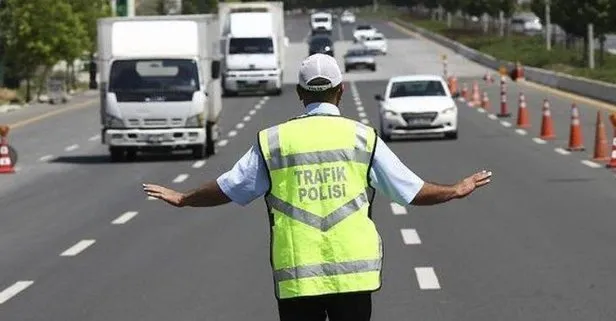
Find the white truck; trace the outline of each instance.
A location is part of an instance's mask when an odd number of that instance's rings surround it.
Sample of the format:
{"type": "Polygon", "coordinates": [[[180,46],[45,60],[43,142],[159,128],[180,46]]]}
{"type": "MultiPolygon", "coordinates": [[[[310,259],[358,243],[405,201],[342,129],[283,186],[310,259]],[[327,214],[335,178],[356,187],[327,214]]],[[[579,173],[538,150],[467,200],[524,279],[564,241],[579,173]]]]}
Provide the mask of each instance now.
{"type": "Polygon", "coordinates": [[[225,96],[231,96],[243,92],[264,92],[280,95],[282,91],[285,48],[288,44],[284,29],[284,8],[282,2],[261,2],[233,3],[219,2],[219,10],[221,47],[224,58],[222,72],[223,92],[225,96]]]}
{"type": "Polygon", "coordinates": [[[331,13],[323,12],[317,12],[312,14],[311,13],[310,22],[311,32],[314,36],[314,34],[324,33],[331,34],[333,30],[333,18],[331,13]]]}
{"type": "Polygon", "coordinates": [[[219,134],[217,123],[221,113],[222,105],[220,83],[220,61],[218,45],[218,21],[214,15],[192,15],[188,16],[150,16],[103,18],[98,20],[97,39],[98,48],[97,59],[100,81],[100,113],[102,129],[102,143],[108,145],[112,161],[134,160],[138,151],[170,151],[180,149],[190,149],[195,158],[200,159],[215,154],[215,144],[219,134]]]}

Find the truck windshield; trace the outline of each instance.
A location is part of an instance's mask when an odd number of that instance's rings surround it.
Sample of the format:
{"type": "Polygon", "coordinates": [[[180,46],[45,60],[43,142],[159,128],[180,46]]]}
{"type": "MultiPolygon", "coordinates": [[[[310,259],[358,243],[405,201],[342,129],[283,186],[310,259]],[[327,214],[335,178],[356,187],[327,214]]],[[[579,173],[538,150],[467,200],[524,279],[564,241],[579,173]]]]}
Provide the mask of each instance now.
{"type": "Polygon", "coordinates": [[[178,92],[191,94],[200,89],[199,83],[198,68],[195,61],[186,59],[149,59],[145,60],[118,60],[113,63],[110,71],[109,92],[132,92],[149,93],[154,92],[158,93],[165,92],[171,93],[178,92]]]}
{"type": "Polygon", "coordinates": [[[271,38],[231,38],[229,44],[229,54],[270,54],[274,53],[273,42],[271,38]]]}
{"type": "Polygon", "coordinates": [[[325,17],[316,17],[318,18],[314,18],[313,21],[316,22],[329,22],[329,19],[325,17]]]}

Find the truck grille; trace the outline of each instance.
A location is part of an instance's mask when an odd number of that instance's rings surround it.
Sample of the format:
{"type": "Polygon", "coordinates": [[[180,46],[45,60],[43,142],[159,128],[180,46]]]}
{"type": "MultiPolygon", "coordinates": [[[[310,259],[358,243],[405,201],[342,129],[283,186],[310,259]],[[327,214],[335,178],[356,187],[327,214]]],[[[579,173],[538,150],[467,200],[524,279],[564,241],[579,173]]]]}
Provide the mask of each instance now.
{"type": "Polygon", "coordinates": [[[128,120],[129,127],[144,128],[161,128],[176,127],[180,127],[184,125],[183,118],[174,118],[170,119],[160,118],[153,118],[137,119],[133,118],[128,120]]]}

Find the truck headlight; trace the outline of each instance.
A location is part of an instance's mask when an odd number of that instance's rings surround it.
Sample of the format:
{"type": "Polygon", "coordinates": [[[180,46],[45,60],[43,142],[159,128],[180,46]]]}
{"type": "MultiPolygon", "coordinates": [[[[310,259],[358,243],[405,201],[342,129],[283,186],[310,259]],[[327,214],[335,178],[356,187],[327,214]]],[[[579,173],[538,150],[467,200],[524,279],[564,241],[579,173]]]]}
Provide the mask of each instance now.
{"type": "Polygon", "coordinates": [[[187,118],[186,123],[186,127],[200,128],[204,127],[204,118],[202,114],[198,114],[187,118]]]}
{"type": "Polygon", "coordinates": [[[110,128],[125,128],[125,125],[123,120],[114,116],[107,114],[105,118],[105,127],[110,128]]]}
{"type": "Polygon", "coordinates": [[[455,111],[456,109],[456,107],[454,106],[452,107],[450,107],[443,110],[442,113],[445,114],[451,113],[455,111]]]}

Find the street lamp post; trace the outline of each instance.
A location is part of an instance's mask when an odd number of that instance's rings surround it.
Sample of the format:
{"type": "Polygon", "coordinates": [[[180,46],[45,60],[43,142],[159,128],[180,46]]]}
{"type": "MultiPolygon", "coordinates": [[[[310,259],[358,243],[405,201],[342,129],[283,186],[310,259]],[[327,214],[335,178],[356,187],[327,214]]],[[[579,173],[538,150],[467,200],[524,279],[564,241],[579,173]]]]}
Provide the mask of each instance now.
{"type": "Polygon", "coordinates": [[[551,49],[551,38],[552,34],[551,25],[550,1],[551,0],[545,0],[545,11],[546,31],[546,48],[549,52],[551,49]]]}

